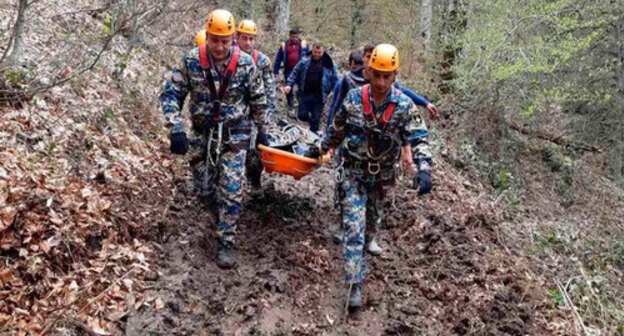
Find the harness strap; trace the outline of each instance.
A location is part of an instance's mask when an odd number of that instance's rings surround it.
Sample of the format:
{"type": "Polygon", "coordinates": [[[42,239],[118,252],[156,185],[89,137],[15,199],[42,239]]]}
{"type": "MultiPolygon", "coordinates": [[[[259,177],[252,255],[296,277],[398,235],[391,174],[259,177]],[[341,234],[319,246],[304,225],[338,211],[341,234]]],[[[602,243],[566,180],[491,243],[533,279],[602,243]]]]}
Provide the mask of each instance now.
{"type": "Polygon", "coordinates": [[[200,64],[202,68],[202,72],[207,83],[212,97],[217,101],[218,108],[214,108],[212,115],[213,122],[217,122],[218,120],[220,109],[220,103],[225,97],[227,89],[236,72],[236,70],[240,56],[240,50],[238,46],[234,46],[232,55],[225,71],[221,76],[219,91],[217,92],[216,87],[212,73],[212,66],[209,59],[205,45],[201,45],[199,48],[200,64]]]}
{"type": "Polygon", "coordinates": [[[381,130],[384,131],[393,114],[396,107],[396,102],[390,102],[383,113],[380,118],[376,118],[374,113],[372,107],[369,96],[370,84],[366,85],[362,86],[362,99],[364,116],[367,122],[371,122],[375,121],[381,130]]]}
{"type": "Polygon", "coordinates": [[[259,52],[258,50],[254,50],[253,53],[253,61],[256,66],[258,61],[259,56],[259,52]]]}
{"type": "Polygon", "coordinates": [[[204,44],[203,44],[199,46],[199,49],[200,63],[203,69],[207,69],[210,68],[210,64],[209,59],[207,55],[206,45],[204,44]]]}

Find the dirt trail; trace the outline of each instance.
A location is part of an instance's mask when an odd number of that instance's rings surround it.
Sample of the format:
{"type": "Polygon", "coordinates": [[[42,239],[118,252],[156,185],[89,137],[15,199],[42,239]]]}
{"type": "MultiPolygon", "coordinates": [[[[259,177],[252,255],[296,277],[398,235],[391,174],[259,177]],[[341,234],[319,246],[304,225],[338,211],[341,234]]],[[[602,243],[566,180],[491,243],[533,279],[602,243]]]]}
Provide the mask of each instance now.
{"type": "Polygon", "coordinates": [[[177,195],[170,210],[160,263],[160,278],[153,283],[153,296],[162,303],[143,307],[127,320],[125,335],[413,335],[545,335],[543,319],[537,308],[543,300],[523,272],[524,268],[516,258],[506,253],[496,238],[497,216],[464,188],[465,184],[442,163],[434,175],[438,184],[433,194],[422,199],[401,186],[389,195],[385,206],[386,218],[381,236],[384,253],[378,258],[367,257],[370,272],[365,285],[365,309],[345,320],[343,311],[346,289],[342,282],[341,247],[331,243],[330,231],[338,220],[338,212],[333,208],[331,170],[326,166],[297,182],[288,176],[270,175],[264,177],[265,192],[262,198],[245,198],[246,209],[238,233],[235,251],[239,267],[226,271],[218,269],[214,261],[215,245],[214,220],[192,196],[190,178],[182,167],[178,169],[181,177],[177,180],[177,195]]]}

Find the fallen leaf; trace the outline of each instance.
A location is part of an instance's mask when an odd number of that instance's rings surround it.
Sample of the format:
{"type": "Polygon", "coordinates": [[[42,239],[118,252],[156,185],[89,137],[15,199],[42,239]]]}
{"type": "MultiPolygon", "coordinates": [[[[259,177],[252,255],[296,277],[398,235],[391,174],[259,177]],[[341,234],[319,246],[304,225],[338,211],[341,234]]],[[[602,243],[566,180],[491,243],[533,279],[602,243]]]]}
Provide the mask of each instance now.
{"type": "Polygon", "coordinates": [[[332,318],[329,314],[330,313],[326,313],[325,317],[326,317],[327,320],[330,325],[333,325],[335,321],[336,320],[332,318]]]}
{"type": "Polygon", "coordinates": [[[12,206],[7,206],[0,210],[0,232],[4,231],[6,229],[12,224],[18,209],[12,206]]]}
{"type": "Polygon", "coordinates": [[[161,310],[165,305],[163,300],[160,297],[155,300],[155,306],[156,310],[161,310]]]}

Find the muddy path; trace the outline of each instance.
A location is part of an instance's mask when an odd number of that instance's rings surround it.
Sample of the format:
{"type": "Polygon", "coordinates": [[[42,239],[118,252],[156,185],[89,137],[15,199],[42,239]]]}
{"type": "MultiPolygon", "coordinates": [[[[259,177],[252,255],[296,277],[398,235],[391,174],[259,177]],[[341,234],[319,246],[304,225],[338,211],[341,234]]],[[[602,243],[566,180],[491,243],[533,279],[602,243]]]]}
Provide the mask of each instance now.
{"type": "Polygon", "coordinates": [[[239,265],[233,270],[220,270],[215,263],[214,219],[192,195],[189,174],[183,166],[179,166],[175,197],[169,210],[162,234],[163,243],[159,263],[159,276],[152,283],[153,304],[142,306],[127,319],[125,335],[481,335],[548,335],[540,308],[544,301],[535,281],[528,278],[520,261],[506,250],[497,237],[497,220],[492,210],[464,187],[465,183],[442,163],[434,174],[437,184],[432,195],[420,199],[405,186],[398,186],[386,199],[384,227],[380,235],[384,253],[379,257],[366,256],[370,271],[365,284],[365,308],[345,319],[344,308],[347,290],[342,281],[341,247],[332,242],[330,232],[338,223],[338,211],[333,207],[331,169],[325,166],[298,182],[287,176],[267,175],[263,176],[264,194],[259,197],[245,196],[245,210],[236,238],[235,254],[239,265]]]}

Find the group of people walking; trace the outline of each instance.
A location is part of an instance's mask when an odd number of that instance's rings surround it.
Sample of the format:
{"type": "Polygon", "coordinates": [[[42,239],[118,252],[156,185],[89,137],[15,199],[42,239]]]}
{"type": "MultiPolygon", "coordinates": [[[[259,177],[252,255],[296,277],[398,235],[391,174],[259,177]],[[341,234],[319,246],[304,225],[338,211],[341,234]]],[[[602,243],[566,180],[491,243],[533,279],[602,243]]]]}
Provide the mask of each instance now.
{"type": "Polygon", "coordinates": [[[349,290],[349,307],[356,308],[363,306],[363,283],[366,271],[364,252],[377,256],[383,252],[377,237],[383,218],[382,200],[388,188],[394,185],[399,170],[416,170],[412,186],[421,194],[429,193],[432,187],[431,172],[432,158],[429,150],[427,128],[415,105],[424,106],[435,119],[437,112],[435,107],[420,95],[396,83],[400,61],[397,48],[389,44],[367,45],[349,55],[350,70],[340,79],[335,64],[320,41],[312,41],[311,45],[299,38],[301,31],[291,29],[289,38],[279,46],[272,69],[270,59],[255,48],[258,28],[252,20],[242,20],[237,26],[232,13],[219,9],[211,12],[196,39],[197,46],[184,54],[167,79],[160,97],[160,101],[170,135],[170,149],[173,154],[187,155],[192,170],[196,194],[210,205],[217,218],[217,239],[216,264],[227,270],[235,265],[233,250],[235,233],[242,211],[242,192],[246,174],[253,190],[260,190],[262,169],[256,148],[257,144],[267,144],[266,132],[276,112],[276,76],[283,67],[284,89],[289,110],[294,108],[293,86],[298,86],[298,119],[309,122],[311,131],[324,134],[320,147],[310,147],[304,156],[317,158],[326,153],[332,153],[336,160],[336,198],[341,210],[342,221],[335,235],[343,244],[344,271],[349,290]],[[324,131],[319,129],[323,106],[333,91],[324,131]],[[182,108],[187,96],[192,128],[186,132],[182,108]]]}

